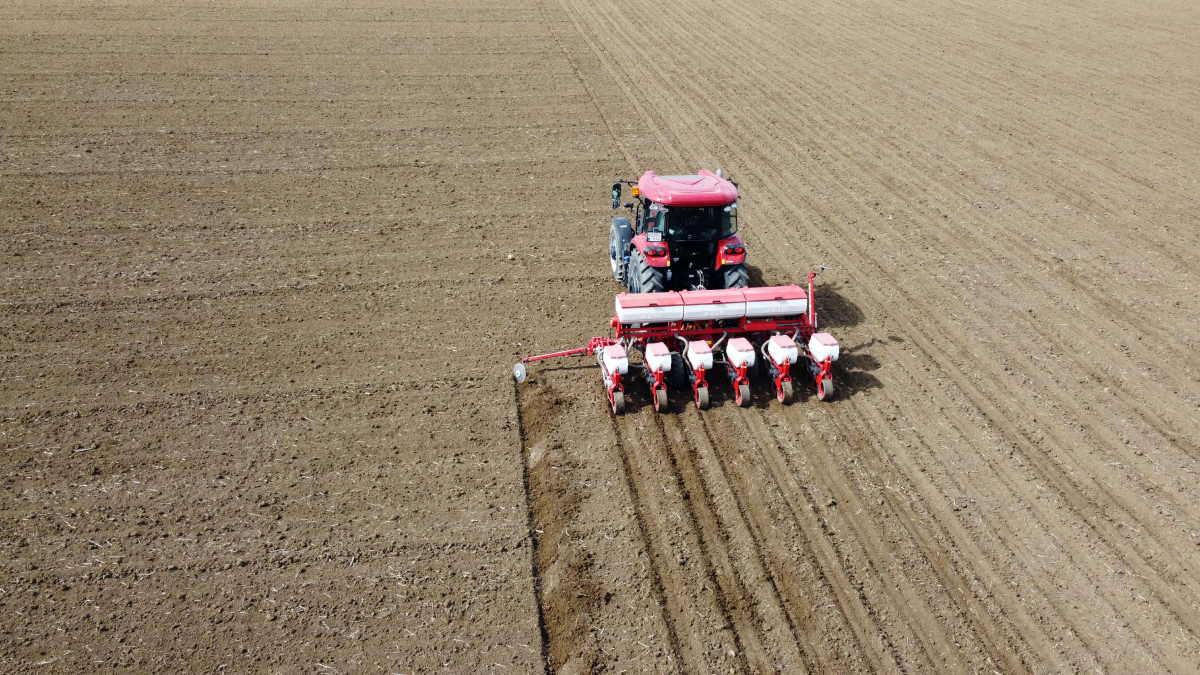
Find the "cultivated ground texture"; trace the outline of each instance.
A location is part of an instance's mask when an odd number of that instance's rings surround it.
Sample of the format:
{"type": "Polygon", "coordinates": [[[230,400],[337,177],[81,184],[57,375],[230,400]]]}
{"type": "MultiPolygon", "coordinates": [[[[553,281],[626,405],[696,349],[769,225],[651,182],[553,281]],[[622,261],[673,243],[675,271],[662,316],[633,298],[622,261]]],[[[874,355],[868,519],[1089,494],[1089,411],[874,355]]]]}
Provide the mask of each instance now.
{"type": "Polygon", "coordinates": [[[589,0],[56,2],[13,0],[0,6],[0,665],[3,672],[618,673],[1197,673],[1200,660],[1200,229],[1200,10],[1194,2],[922,0],[760,2],[589,0]],[[719,165],[742,183],[743,224],[757,283],[795,283],[819,263],[818,309],[843,346],[836,402],[820,404],[808,389],[788,408],[759,392],[748,410],[721,396],[702,414],[679,396],[658,416],[642,392],[619,420],[604,407],[597,369],[584,361],[537,366],[519,389],[508,374],[519,355],[579,345],[606,329],[614,292],[606,261],[609,183],[651,168],[678,173],[719,165]]]}

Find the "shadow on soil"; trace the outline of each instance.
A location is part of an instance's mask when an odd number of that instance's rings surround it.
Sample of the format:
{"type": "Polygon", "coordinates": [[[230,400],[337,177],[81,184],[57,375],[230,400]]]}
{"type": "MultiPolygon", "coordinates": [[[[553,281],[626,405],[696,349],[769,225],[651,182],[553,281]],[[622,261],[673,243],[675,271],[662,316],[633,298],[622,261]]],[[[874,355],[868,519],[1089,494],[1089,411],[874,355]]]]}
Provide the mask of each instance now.
{"type": "MultiPolygon", "coordinates": [[[[874,339],[858,345],[842,344],[840,357],[834,366],[834,382],[837,389],[835,399],[852,397],[861,392],[882,387],[882,382],[871,373],[880,367],[880,360],[870,353],[872,347],[882,341],[874,339]]],[[[844,297],[839,291],[839,284],[819,284],[814,290],[817,299],[818,325],[824,330],[830,330],[836,334],[838,328],[856,326],[865,322],[866,317],[857,305],[844,297]]]]}
{"type": "MultiPolygon", "coordinates": [[[[880,367],[880,360],[871,354],[872,347],[882,342],[876,339],[859,345],[842,344],[839,360],[834,366],[835,400],[852,397],[861,392],[882,387],[882,383],[872,372],[880,367]]],[[[838,337],[838,329],[858,326],[866,321],[865,315],[857,305],[840,293],[841,285],[837,283],[821,283],[819,275],[814,290],[817,302],[818,323],[822,330],[828,330],[838,337]]],[[[772,388],[769,383],[752,388],[752,407],[761,408],[770,405],[774,399],[772,388]]],[[[815,386],[807,376],[796,376],[796,403],[815,398],[815,386]]],[[[787,282],[775,279],[765,279],[761,269],[752,265],[749,267],[751,286],[767,285],[787,282]]],[[[900,337],[891,336],[891,341],[902,341],[900,337]]],[[[797,282],[797,285],[804,285],[806,277],[797,282]]]]}

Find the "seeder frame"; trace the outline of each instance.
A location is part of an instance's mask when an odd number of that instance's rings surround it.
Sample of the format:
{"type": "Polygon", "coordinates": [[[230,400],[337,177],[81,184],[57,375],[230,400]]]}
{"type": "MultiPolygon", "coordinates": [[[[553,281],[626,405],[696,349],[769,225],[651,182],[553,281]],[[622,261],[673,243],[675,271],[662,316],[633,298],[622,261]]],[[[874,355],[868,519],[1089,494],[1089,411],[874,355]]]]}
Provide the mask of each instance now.
{"type": "Polygon", "coordinates": [[[640,324],[622,324],[615,315],[610,321],[615,337],[592,337],[585,347],[523,358],[513,370],[518,383],[525,380],[525,364],[555,358],[595,355],[600,367],[610,406],[617,415],[625,412],[623,376],[638,370],[651,389],[655,410],[663,412],[667,403],[667,372],[681,367],[684,374],[674,374],[675,384],[690,383],[694,402],[701,411],[709,407],[707,373],[723,365],[738,406],[748,406],[750,377],[757,364],[757,357],[735,366],[728,358],[717,358],[716,353],[738,337],[749,341],[765,366],[777,398],[781,403],[790,404],[794,398],[793,377],[798,363],[813,378],[818,400],[830,400],[833,394],[832,365],[837,353],[819,360],[812,355],[809,344],[818,329],[813,284],[816,272],[808,274],[807,311],[798,315],[640,324]],[[663,343],[672,354],[670,368],[651,369],[647,364],[628,364],[628,353],[635,349],[645,356],[647,348],[654,343],[663,343]],[[697,367],[688,352],[693,349],[714,352],[705,362],[709,367],[697,367]],[[779,350],[772,351],[767,343],[773,340],[791,356],[777,359],[779,350]]]}

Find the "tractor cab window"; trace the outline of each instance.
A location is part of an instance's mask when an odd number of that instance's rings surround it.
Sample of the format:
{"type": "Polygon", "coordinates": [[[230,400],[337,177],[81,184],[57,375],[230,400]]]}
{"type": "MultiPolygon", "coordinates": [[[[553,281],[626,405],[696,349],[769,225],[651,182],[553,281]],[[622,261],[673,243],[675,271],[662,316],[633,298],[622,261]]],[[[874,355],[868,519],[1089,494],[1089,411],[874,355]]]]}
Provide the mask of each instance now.
{"type": "Polygon", "coordinates": [[[657,211],[655,220],[658,231],[664,232],[669,239],[677,241],[709,241],[729,236],[737,232],[737,208],[735,203],[724,207],[678,207],[657,211]]]}
{"type": "Polygon", "coordinates": [[[647,200],[645,207],[645,232],[664,232],[664,225],[663,217],[666,213],[665,209],[661,210],[659,205],[647,200]]]}
{"type": "Polygon", "coordinates": [[[666,232],[666,221],[667,211],[665,210],[659,210],[652,213],[651,227],[649,229],[658,232],[666,232]]]}

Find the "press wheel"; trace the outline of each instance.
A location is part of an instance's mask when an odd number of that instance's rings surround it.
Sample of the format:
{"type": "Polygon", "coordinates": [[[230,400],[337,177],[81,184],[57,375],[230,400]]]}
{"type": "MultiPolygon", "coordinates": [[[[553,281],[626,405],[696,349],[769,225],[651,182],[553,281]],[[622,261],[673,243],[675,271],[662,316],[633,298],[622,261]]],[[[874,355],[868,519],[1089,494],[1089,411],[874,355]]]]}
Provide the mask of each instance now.
{"type": "Polygon", "coordinates": [[[708,387],[699,387],[696,391],[696,404],[698,409],[703,410],[707,410],[710,404],[709,402],[708,387]]]}
{"type": "Polygon", "coordinates": [[[818,384],[817,396],[819,400],[824,401],[832,400],[834,393],[834,387],[832,378],[823,378],[818,384]]]}
{"type": "Polygon", "coordinates": [[[625,402],[623,392],[619,391],[615,391],[612,395],[612,407],[615,414],[622,415],[625,413],[625,402]]]}
{"type": "Polygon", "coordinates": [[[794,399],[793,383],[789,380],[781,383],[777,395],[778,400],[785,405],[791,403],[794,399]]]}
{"type": "Polygon", "coordinates": [[[667,392],[665,388],[660,388],[654,391],[655,398],[654,405],[656,411],[661,412],[666,409],[667,403],[667,392]]]}
{"type": "Polygon", "coordinates": [[[737,386],[737,404],[741,407],[747,407],[751,404],[750,397],[750,387],[746,384],[741,384],[737,386]]]}

